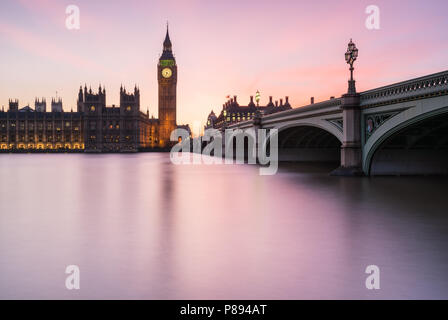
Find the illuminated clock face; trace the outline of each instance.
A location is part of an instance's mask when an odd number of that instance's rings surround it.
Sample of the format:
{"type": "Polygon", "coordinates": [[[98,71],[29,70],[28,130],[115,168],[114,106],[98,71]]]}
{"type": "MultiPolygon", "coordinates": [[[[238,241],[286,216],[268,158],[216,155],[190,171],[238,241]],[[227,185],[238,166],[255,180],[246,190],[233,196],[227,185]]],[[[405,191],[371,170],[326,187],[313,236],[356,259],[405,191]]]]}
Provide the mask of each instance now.
{"type": "Polygon", "coordinates": [[[172,70],[169,68],[164,68],[162,71],[162,76],[165,78],[170,78],[172,75],[172,70]]]}

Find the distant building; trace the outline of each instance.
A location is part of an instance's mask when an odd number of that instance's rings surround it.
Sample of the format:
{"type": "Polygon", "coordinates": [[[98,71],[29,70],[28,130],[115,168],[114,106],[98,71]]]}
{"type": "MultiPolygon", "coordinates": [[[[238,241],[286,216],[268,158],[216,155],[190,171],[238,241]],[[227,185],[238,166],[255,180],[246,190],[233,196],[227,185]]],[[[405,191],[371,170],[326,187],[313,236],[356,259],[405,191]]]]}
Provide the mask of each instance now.
{"type": "Polygon", "coordinates": [[[140,91],[136,85],[133,92],[127,92],[125,88],[120,87],[120,105],[106,106],[106,90],[100,86],[96,93],[85,86],[78,91],[77,112],[64,112],[61,98],[51,99],[51,111],[47,112],[46,99],[36,99],[34,110],[27,106],[19,110],[19,100],[9,100],[9,109],[0,111],[0,148],[4,151],[31,150],[54,150],[96,152],[136,152],[142,149],[161,147],[168,147],[174,143],[170,141],[171,132],[177,128],[183,128],[192,134],[188,125],[178,126],[176,120],[177,103],[176,99],[177,77],[177,65],[173,54],[171,41],[167,30],[163,46],[163,52],[158,62],[157,75],[158,79],[159,119],[149,116],[149,112],[144,113],[140,111],[140,91]]]}
{"type": "Polygon", "coordinates": [[[19,108],[19,100],[17,99],[15,100],[11,100],[10,98],[9,103],[9,111],[13,112],[17,112],[19,108]]]}
{"type": "Polygon", "coordinates": [[[187,123],[187,125],[177,125],[177,129],[178,129],[186,130],[188,133],[190,138],[192,136],[192,132],[190,127],[187,123]]]}
{"type": "MultiPolygon", "coordinates": [[[[84,150],[82,123],[83,119],[81,113],[77,112],[63,113],[65,112],[54,112],[48,113],[44,111],[35,111],[28,106],[18,109],[19,100],[9,100],[9,111],[0,111],[0,149],[12,151],[19,150],[84,150]]],[[[39,110],[43,110],[44,103],[39,102],[39,110]]]]}
{"type": "Polygon", "coordinates": [[[36,98],[35,101],[35,111],[38,112],[46,112],[46,99],[44,98],[41,99],[43,100],[40,100],[36,98]]]}
{"type": "Polygon", "coordinates": [[[257,110],[263,114],[270,114],[291,109],[292,108],[289,102],[289,97],[285,97],[285,101],[283,104],[283,99],[280,99],[280,103],[277,101],[273,102],[272,96],[269,97],[269,103],[265,106],[256,106],[252,95],[250,98],[250,103],[246,106],[240,106],[237,101],[237,95],[225,102],[219,115],[217,117],[213,110],[210,113],[207,118],[207,122],[204,129],[216,128],[214,129],[221,129],[223,126],[243,121],[247,121],[253,119],[257,110]]]}
{"type": "Polygon", "coordinates": [[[133,93],[128,93],[125,88],[120,87],[120,106],[106,106],[106,90],[100,86],[97,93],[93,93],[91,89],[87,90],[87,87],[81,88],[78,95],[78,112],[83,115],[83,119],[84,143],[86,152],[137,152],[139,148],[146,148],[158,146],[158,129],[159,123],[157,119],[150,119],[148,114],[140,111],[140,91],[136,86],[133,93]]]}
{"type": "Polygon", "coordinates": [[[62,100],[63,99],[59,98],[57,100],[53,98],[51,102],[51,112],[61,112],[63,111],[62,100]]]}
{"type": "Polygon", "coordinates": [[[171,144],[170,140],[171,132],[176,129],[177,125],[176,119],[177,113],[177,66],[173,51],[168,29],[168,26],[163,44],[163,51],[158,63],[157,69],[158,85],[158,104],[159,126],[159,142],[161,146],[167,146],[171,144]]]}

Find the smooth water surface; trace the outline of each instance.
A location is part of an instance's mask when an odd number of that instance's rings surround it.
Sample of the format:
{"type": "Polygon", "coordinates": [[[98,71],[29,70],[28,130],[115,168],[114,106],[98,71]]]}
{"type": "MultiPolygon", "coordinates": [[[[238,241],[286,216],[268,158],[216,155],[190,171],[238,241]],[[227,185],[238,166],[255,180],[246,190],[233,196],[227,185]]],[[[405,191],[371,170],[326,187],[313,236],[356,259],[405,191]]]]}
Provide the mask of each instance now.
{"type": "Polygon", "coordinates": [[[176,166],[170,163],[168,154],[142,153],[131,155],[35,154],[0,155],[0,298],[115,299],[272,299],[357,298],[361,299],[396,298],[448,298],[448,180],[443,178],[340,178],[327,175],[330,168],[313,165],[283,165],[276,176],[260,176],[257,166],[241,165],[190,165],[176,166]],[[81,272],[81,290],[68,291],[65,286],[67,265],[78,265],[81,272]],[[366,290],[367,265],[377,265],[381,271],[381,289],[377,291],[366,290]]]}

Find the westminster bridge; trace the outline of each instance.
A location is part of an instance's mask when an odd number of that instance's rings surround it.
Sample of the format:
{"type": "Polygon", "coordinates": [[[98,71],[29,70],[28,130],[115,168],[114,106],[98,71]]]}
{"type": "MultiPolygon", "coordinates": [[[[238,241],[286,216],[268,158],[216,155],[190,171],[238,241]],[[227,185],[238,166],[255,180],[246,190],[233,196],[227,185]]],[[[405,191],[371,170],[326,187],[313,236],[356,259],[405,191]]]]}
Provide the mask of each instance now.
{"type": "Polygon", "coordinates": [[[267,115],[261,115],[255,119],[230,125],[224,129],[239,129],[243,132],[254,129],[278,129],[278,148],[279,161],[328,162],[338,162],[341,166],[332,173],[340,175],[421,175],[448,174],[448,71],[425,76],[358,93],[353,92],[322,102],[308,105],[290,110],[267,115]]]}

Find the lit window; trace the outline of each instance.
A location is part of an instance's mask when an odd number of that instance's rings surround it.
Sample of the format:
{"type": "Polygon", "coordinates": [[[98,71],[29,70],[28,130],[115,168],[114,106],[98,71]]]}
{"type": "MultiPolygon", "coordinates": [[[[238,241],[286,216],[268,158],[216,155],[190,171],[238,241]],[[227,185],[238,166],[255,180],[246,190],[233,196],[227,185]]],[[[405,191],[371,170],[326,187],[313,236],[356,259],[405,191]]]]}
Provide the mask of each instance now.
{"type": "Polygon", "coordinates": [[[91,112],[95,112],[96,109],[95,106],[91,106],[90,109],[91,112]]]}

